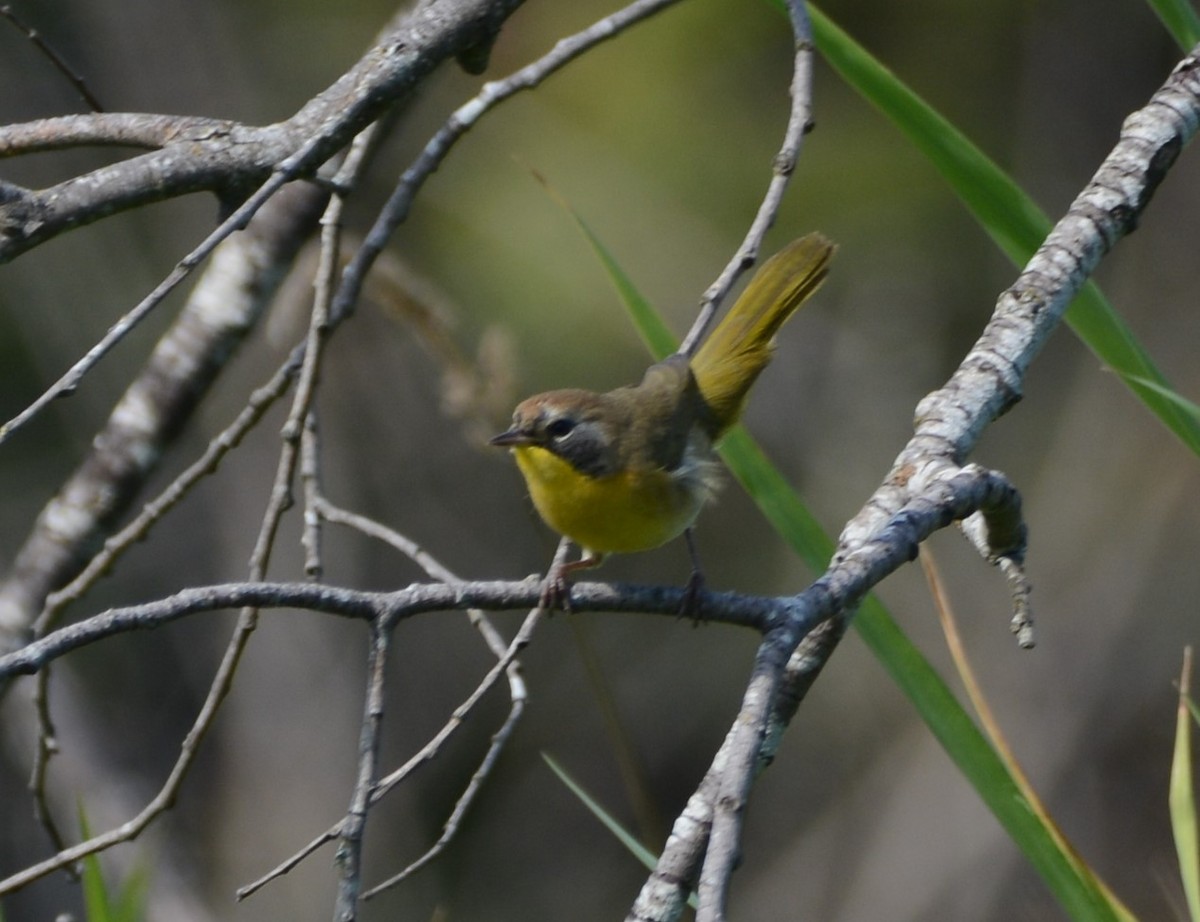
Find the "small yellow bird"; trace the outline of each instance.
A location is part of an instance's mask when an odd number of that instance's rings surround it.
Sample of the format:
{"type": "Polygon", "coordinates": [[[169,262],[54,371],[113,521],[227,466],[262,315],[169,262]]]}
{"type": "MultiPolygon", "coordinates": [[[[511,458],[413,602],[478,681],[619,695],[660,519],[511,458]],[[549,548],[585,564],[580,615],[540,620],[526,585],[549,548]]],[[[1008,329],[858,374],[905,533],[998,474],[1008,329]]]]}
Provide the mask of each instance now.
{"type": "Polygon", "coordinates": [[[516,407],[511,428],[491,439],[491,444],[511,449],[539,515],[551,528],[581,547],[581,558],[550,571],[543,588],[542,604],[570,604],[566,578],[572,571],[599,565],[607,554],[643,551],[657,547],[686,532],[694,564],[689,597],[702,582],[689,529],[717,487],[719,468],[713,446],[738,420],[750,388],[771,359],[776,331],[823,282],[836,246],[815,232],[792,242],[763,265],[727,315],[691,359],[679,353],[650,366],[639,384],[601,393],[578,389],[555,390],[530,397],[516,407]]]}

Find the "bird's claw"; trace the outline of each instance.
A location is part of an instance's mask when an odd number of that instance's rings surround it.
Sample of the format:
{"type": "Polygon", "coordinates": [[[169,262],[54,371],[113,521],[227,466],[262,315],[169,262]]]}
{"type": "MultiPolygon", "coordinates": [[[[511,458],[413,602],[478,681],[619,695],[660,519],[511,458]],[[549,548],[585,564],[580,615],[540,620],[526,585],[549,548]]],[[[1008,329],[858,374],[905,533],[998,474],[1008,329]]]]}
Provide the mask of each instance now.
{"type": "Polygon", "coordinates": [[[570,584],[563,573],[552,569],[543,580],[539,597],[539,608],[550,613],[557,609],[572,613],[570,584]]]}

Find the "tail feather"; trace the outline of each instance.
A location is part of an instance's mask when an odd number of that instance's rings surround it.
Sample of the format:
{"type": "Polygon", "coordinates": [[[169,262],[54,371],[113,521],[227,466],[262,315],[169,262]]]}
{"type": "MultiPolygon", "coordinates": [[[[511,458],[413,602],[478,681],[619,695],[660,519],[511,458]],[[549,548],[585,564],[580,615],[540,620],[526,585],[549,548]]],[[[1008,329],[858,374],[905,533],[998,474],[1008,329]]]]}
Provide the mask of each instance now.
{"type": "Polygon", "coordinates": [[[712,413],[715,424],[712,437],[719,437],[737,421],[750,388],[771,359],[775,335],[786,320],[818,289],[825,278],[836,247],[822,235],[813,233],[794,241],[774,255],[760,268],[729,312],[700,347],[690,363],[700,391],[712,413]]]}

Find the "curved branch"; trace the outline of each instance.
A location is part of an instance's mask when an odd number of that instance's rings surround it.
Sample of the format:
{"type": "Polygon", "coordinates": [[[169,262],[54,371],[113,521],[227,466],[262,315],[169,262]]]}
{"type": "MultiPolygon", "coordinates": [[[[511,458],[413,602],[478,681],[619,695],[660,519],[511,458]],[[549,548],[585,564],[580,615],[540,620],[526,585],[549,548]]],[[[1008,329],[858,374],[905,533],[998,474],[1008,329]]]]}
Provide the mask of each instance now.
{"type": "Polygon", "coordinates": [[[149,150],[161,149],[174,142],[192,137],[200,139],[211,133],[232,130],[237,124],[226,120],[201,117],[137,113],[90,113],[48,118],[4,127],[0,133],[0,159],[23,155],[84,146],[95,147],[115,146],[141,148],[149,150]]]}
{"type": "MultiPolygon", "coordinates": [[[[178,138],[163,130],[155,132],[142,123],[138,137],[162,143],[158,150],[78,176],[45,190],[22,190],[9,186],[0,207],[0,264],[61,233],[133,207],[198,191],[214,191],[227,207],[245,198],[289,158],[303,152],[289,167],[287,179],[310,176],[357,134],[405,98],[425,76],[448,57],[467,55],[490,42],[502,23],[520,4],[522,0],[426,0],[334,83],[288,119],[270,126],[249,126],[214,120],[177,122],[178,138]]],[[[120,144],[131,130],[110,113],[79,117],[69,125],[80,143],[120,144]],[[103,143],[95,138],[107,127],[113,134],[103,143]]],[[[0,134],[0,151],[45,130],[46,123],[18,126],[15,142],[0,134]]]]}

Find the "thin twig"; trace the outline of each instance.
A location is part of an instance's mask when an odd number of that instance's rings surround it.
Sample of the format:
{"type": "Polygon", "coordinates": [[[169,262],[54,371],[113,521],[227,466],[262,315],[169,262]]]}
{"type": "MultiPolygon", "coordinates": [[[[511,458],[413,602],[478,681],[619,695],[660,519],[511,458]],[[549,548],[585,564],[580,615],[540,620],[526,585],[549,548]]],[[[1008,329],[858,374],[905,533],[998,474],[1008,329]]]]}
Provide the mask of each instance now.
{"type": "MultiPolygon", "coordinates": [[[[336,273],[340,260],[344,201],[341,196],[335,196],[322,219],[320,259],[314,281],[314,311],[305,353],[312,358],[309,389],[314,390],[320,355],[320,344],[333,328],[330,322],[330,306],[334,291],[336,273]]],[[[321,571],[320,518],[315,509],[316,502],[320,495],[320,455],[315,411],[311,407],[311,397],[306,399],[302,430],[299,434],[302,449],[301,476],[305,492],[302,543],[305,550],[305,572],[311,578],[319,578],[321,571]]],[[[358,166],[365,158],[370,135],[361,141],[335,182],[351,180],[358,166]]],[[[294,420],[285,425],[285,433],[290,433],[294,420]]]]}
{"type": "MultiPolygon", "coordinates": [[[[335,195],[323,219],[321,258],[314,285],[314,306],[305,362],[297,395],[296,412],[284,427],[285,443],[296,423],[303,419],[303,430],[296,433],[304,447],[303,477],[305,496],[303,542],[306,554],[306,571],[311,578],[320,573],[320,517],[316,507],[320,499],[319,450],[313,405],[325,338],[331,333],[330,308],[334,292],[336,268],[340,263],[343,198],[335,195]]],[[[391,638],[392,623],[373,622],[368,667],[368,684],[360,733],[357,778],[348,810],[342,821],[337,852],[338,872],[334,916],[340,922],[355,921],[362,887],[362,850],[372,793],[376,784],[385,686],[387,654],[391,638]]],[[[350,182],[368,149],[364,140],[351,154],[337,178],[350,182]]]]}
{"type": "Polygon", "coordinates": [[[509,667],[515,658],[528,644],[543,612],[535,608],[525,619],[505,651],[484,676],[469,696],[453,712],[450,719],[426,745],[411,757],[400,767],[381,779],[377,789],[379,798],[383,796],[413,773],[416,769],[436,756],[444,744],[462,724],[468,714],[509,667]]]}
{"type": "Polygon", "coordinates": [[[810,24],[805,4],[799,0],[788,0],[787,5],[795,43],[793,75],[790,87],[791,107],[782,145],[773,162],[773,175],[755,217],[734,257],[702,297],[697,317],[679,349],[680,354],[692,355],[698,347],[722,302],[740,275],[755,263],[765,235],[775,221],[785,192],[800,155],[804,137],[812,128],[812,65],[814,48],[810,24]]]}
{"type": "MultiPolygon", "coordinates": [[[[59,653],[82,646],[102,636],[171,621],[188,614],[250,604],[261,606],[279,598],[280,587],[262,583],[237,584],[227,596],[218,589],[186,590],[156,604],[113,610],[95,618],[66,626],[0,659],[0,677],[37,671],[59,653]]],[[[243,633],[238,635],[239,643],[229,643],[207,697],[182,744],[178,758],[158,793],[137,815],[120,826],[75,845],[0,881],[0,895],[15,891],[40,878],[68,866],[85,857],[137,837],[156,818],[171,807],[227,692],[245,646],[243,633]]],[[[379,614],[381,600],[303,583],[283,590],[286,597],[305,598],[341,609],[343,613],[370,619],[379,614]]]]}
{"type": "Polygon", "coordinates": [[[79,577],[100,544],[110,537],[153,473],[161,467],[168,448],[186,428],[204,398],[278,290],[280,280],[324,206],[325,194],[307,186],[293,185],[270,202],[244,232],[221,244],[180,310],[92,438],[85,454],[39,514],[0,582],[0,647],[13,647],[57,615],[45,612],[49,595],[79,577]]]}
{"type": "MultiPolygon", "coordinates": [[[[415,754],[401,766],[375,784],[372,793],[371,804],[377,803],[418,768],[435,757],[446,742],[462,724],[472,708],[495,683],[501,675],[511,669],[516,656],[528,643],[541,617],[541,611],[534,608],[526,618],[506,649],[466,700],[456,708],[448,722],[415,754]]],[[[341,833],[344,818],[315,838],[305,847],[253,882],[239,889],[236,894],[239,901],[252,895],[268,883],[287,873],[323,845],[336,839],[341,833]]],[[[535,601],[539,589],[532,584],[522,584],[528,592],[518,607],[526,607],[531,600],[535,601]]],[[[524,687],[522,682],[513,695],[524,701],[524,687]]],[[[373,895],[389,883],[371,889],[373,895]]],[[[494,743],[484,760],[487,760],[495,748],[494,743]]],[[[511,715],[505,722],[505,727],[512,721],[511,715]]]]}
{"type": "Polygon", "coordinates": [[[23,32],[30,41],[71,84],[94,113],[104,112],[104,108],[87,86],[83,78],[73,70],[63,57],[56,52],[52,46],[47,43],[37,31],[23,22],[13,11],[10,5],[5,4],[0,7],[0,14],[9,20],[19,31],[23,32]]]}
{"type": "Polygon", "coordinates": [[[322,520],[316,509],[320,496],[320,453],[316,412],[310,412],[306,417],[301,438],[301,453],[300,476],[304,494],[303,525],[301,544],[304,550],[304,572],[309,579],[319,580],[323,574],[322,551],[322,520]]]}
{"type": "Polygon", "coordinates": [[[625,29],[680,0],[638,0],[623,9],[595,23],[577,34],[561,40],[543,57],[503,79],[486,83],[477,96],[457,109],[428,143],[416,160],[404,173],[361,246],[345,270],[331,311],[335,320],[352,310],[358,299],[367,274],[395,231],[406,219],[417,191],[437,168],[458,139],[477,123],[480,118],[498,104],[521,91],[535,87],[547,77],[588,50],[618,34],[625,29]]]}
{"type": "MultiPolygon", "coordinates": [[[[278,192],[285,184],[313,173],[337,151],[333,141],[361,116],[357,109],[368,104],[365,99],[359,99],[356,106],[347,106],[339,118],[328,121],[273,167],[270,176],[195,248],[136,306],[113,325],[100,340],[57,381],[23,411],[0,428],[0,444],[54,401],[73,392],[92,368],[145,318],[229,235],[244,228],[265,202],[278,192]]],[[[307,112],[303,110],[295,118],[302,121],[307,112]]]]}
{"type": "MultiPolygon", "coordinates": [[[[323,221],[321,268],[315,285],[314,300],[301,368],[291,409],[281,431],[281,448],[274,481],[250,565],[250,580],[259,582],[265,578],[276,534],[284,513],[292,504],[292,486],[300,453],[299,448],[306,421],[312,414],[324,344],[332,328],[329,323],[329,302],[333,273],[340,247],[340,218],[344,203],[343,194],[332,196],[323,221]]],[[[342,822],[359,833],[346,847],[347,853],[339,885],[338,902],[340,906],[349,888],[357,892],[358,858],[355,843],[360,841],[362,827],[354,824],[349,816],[342,822]]],[[[370,146],[369,132],[360,135],[338,173],[339,185],[348,189],[363,164],[370,146]]],[[[234,633],[229,642],[229,649],[243,648],[256,627],[257,609],[248,607],[243,609],[234,633]]],[[[376,656],[378,648],[386,651],[387,640],[376,624],[373,630],[371,677],[375,679],[377,670],[382,670],[385,655],[376,656]]],[[[377,723],[372,734],[363,728],[364,744],[373,753],[377,744],[377,723]]],[[[218,693],[218,681],[232,681],[231,674],[215,678],[210,695],[218,693]]],[[[373,685],[367,696],[368,716],[372,713],[375,700],[373,685]]],[[[351,912],[342,914],[347,921],[355,915],[351,912]]],[[[354,906],[357,900],[351,895],[350,906],[354,906]]],[[[373,762],[369,771],[373,783],[373,762]]],[[[364,756],[360,751],[360,770],[364,756]]]]}
{"type": "MultiPolygon", "coordinates": [[[[444,825],[442,834],[430,849],[394,876],[364,892],[363,899],[368,900],[396,886],[438,857],[453,840],[468,809],[472,805],[484,782],[491,773],[512,734],[523,715],[527,700],[524,684],[520,682],[519,691],[514,690],[510,710],[499,730],[493,736],[485,756],[455,805],[453,812],[444,825]]],[[[539,616],[536,608],[529,617],[539,616]]]]}
{"type": "MultiPolygon", "coordinates": [[[[485,608],[491,610],[519,610],[538,603],[541,580],[527,579],[519,581],[470,581],[454,585],[443,583],[418,583],[385,594],[312,583],[237,582],[187,588],[153,602],[113,608],[59,628],[11,653],[0,655],[0,678],[34,674],[61,657],[107,638],[134,631],[154,629],[193,615],[244,606],[299,609],[362,620],[374,617],[380,609],[397,609],[405,619],[433,611],[485,608]]],[[[677,616],[686,590],[671,586],[578,582],[572,584],[572,604],[578,612],[632,612],[677,616]]],[[[728,592],[702,592],[697,599],[697,619],[765,632],[792,612],[794,601],[728,592]]],[[[918,523],[912,534],[923,539],[939,526],[932,517],[918,523]]],[[[905,562],[885,554],[877,558],[885,568],[905,562]]],[[[820,620],[806,621],[811,613],[807,608],[803,617],[811,628],[820,620]]],[[[872,549],[875,554],[887,549],[872,549]]]]}
{"type": "Polygon", "coordinates": [[[367,690],[360,732],[358,770],[349,808],[341,823],[336,856],[338,878],[334,917],[339,922],[353,922],[357,917],[362,877],[362,845],[377,778],[381,729],[384,705],[386,669],[393,624],[385,618],[372,623],[367,675],[367,690]]]}
{"type": "Polygon", "coordinates": [[[123,339],[131,332],[230,235],[243,228],[268,199],[310,165],[308,159],[319,146],[313,140],[278,166],[270,178],[240,207],[227,218],[184,258],[178,262],[170,274],[131,310],[118,320],[95,345],[61,377],[22,411],[0,427],[0,444],[56,400],[71,395],[90,371],[123,339]]]}
{"type": "MultiPolygon", "coordinates": [[[[278,232],[293,238],[297,236],[289,221],[281,217],[266,231],[267,242],[249,235],[229,261],[235,265],[217,271],[219,260],[212,267],[217,279],[208,274],[202,282],[220,288],[222,323],[217,323],[201,304],[213,300],[198,289],[171,331],[156,350],[143,377],[153,380],[154,398],[140,392],[136,381],[112,415],[109,428],[135,414],[137,436],[152,439],[144,410],[151,405],[161,406],[162,388],[174,378],[158,366],[169,365],[172,373],[210,365],[195,353],[198,338],[200,349],[220,351],[230,338],[223,332],[240,323],[230,315],[237,306],[239,317],[256,312],[246,301],[268,297],[274,286],[246,279],[248,272],[271,273],[277,257],[288,251],[278,232]],[[127,403],[138,405],[143,412],[132,414],[121,409],[127,403]],[[160,352],[172,356],[157,361],[160,352]]],[[[154,524],[187,495],[195,484],[218,468],[222,458],[237,445],[288,388],[300,363],[292,356],[267,383],[254,391],[234,422],[210,442],[202,456],[179,475],[120,532],[111,535],[70,583],[42,600],[40,613],[30,631],[34,637],[44,636],[70,602],[78,600],[105,573],[124,552],[147,535],[154,524]]],[[[30,783],[37,817],[58,852],[67,847],[50,808],[46,787],[51,759],[59,752],[49,711],[49,668],[38,674],[34,697],[40,730],[30,783]]],[[[61,492],[82,506],[81,513],[101,516],[96,507],[108,508],[83,485],[90,477],[82,467],[70,486],[61,492]]],[[[51,528],[53,546],[37,552],[37,567],[54,567],[48,560],[59,550],[73,560],[75,552],[59,543],[67,539],[59,516],[43,515],[58,526],[51,528]]],[[[150,454],[141,443],[122,446],[126,457],[135,457],[141,465],[150,454]]],[[[20,593],[36,599],[32,576],[13,574],[9,581],[21,580],[20,593]]],[[[166,428],[178,423],[178,406],[167,420],[166,415],[154,418],[166,428]]],[[[105,475],[111,475],[117,464],[110,456],[103,465],[105,475]]],[[[110,485],[101,495],[111,498],[117,491],[110,485]]],[[[97,444],[111,445],[112,437],[97,440],[97,444]]],[[[31,553],[37,537],[26,543],[31,553]]],[[[294,208],[287,217],[301,218],[294,208]]],[[[69,517],[75,524],[83,515],[69,517]]],[[[14,594],[19,588],[6,585],[14,594]]],[[[71,534],[82,536],[78,528],[71,534]]]]}
{"type": "Polygon", "coordinates": [[[225,130],[173,139],[166,150],[155,151],[103,166],[45,189],[27,190],[6,182],[0,188],[0,262],[10,260],[60,233],[128,209],[198,191],[216,193],[223,208],[232,208],[261,183],[276,184],[271,172],[277,168],[289,176],[282,181],[312,175],[367,126],[385,119],[431,71],[449,57],[468,57],[478,62],[478,55],[523,0],[423,0],[395,22],[368,51],[325,90],[310,99],[291,118],[262,127],[225,122],[225,130]]]}
{"type": "Polygon", "coordinates": [[[239,888],[236,892],[236,900],[240,902],[248,898],[273,881],[289,873],[311,855],[327,844],[336,840],[341,833],[342,822],[340,821],[317,836],[304,847],[257,879],[239,888]]]}
{"type": "Polygon", "coordinates": [[[217,470],[223,460],[261,420],[268,410],[287,392],[299,371],[303,355],[303,350],[294,350],[269,380],[255,390],[232,423],[209,442],[203,454],[177,477],[154,499],[146,504],[136,518],[106,541],[103,547],[73,581],[48,597],[45,608],[34,625],[34,636],[43,636],[53,627],[65,606],[80,599],[114,564],[120,556],[145,537],[156,523],[188,495],[197,483],[217,470]]]}
{"type": "Polygon", "coordinates": [[[34,632],[47,630],[67,603],[79,598],[134,540],[143,540],[152,525],[219,464],[292,383],[302,355],[293,352],[270,381],[254,391],[237,420],[211,442],[203,454],[116,536],[107,532],[155,468],[171,438],[178,432],[277,290],[283,267],[291,262],[324,204],[324,195],[294,186],[273,200],[246,231],[219,248],[176,321],[160,341],[95,438],[89,454],[41,515],[0,589],[0,621],[34,621],[34,632]],[[83,550],[105,537],[103,551],[87,560],[83,550]]]}
{"type": "MultiPolygon", "coordinates": [[[[47,784],[50,762],[59,750],[56,731],[49,705],[49,683],[51,671],[48,667],[37,674],[33,695],[33,703],[37,721],[38,731],[35,755],[30,777],[29,786],[33,801],[35,818],[45,831],[55,851],[61,851],[67,847],[67,842],[54,818],[49,802],[47,784]]],[[[72,867],[67,869],[74,877],[77,871],[72,867]]]]}
{"type": "MultiPolygon", "coordinates": [[[[315,509],[322,519],[354,529],[367,536],[387,544],[417,564],[433,579],[452,585],[462,584],[462,579],[416,542],[377,521],[334,505],[324,495],[316,499],[315,509]]],[[[497,658],[507,655],[509,645],[481,608],[468,608],[469,622],[478,630],[489,649],[497,658]]]]}
{"type": "MultiPolygon", "coordinates": [[[[450,722],[407,764],[413,768],[433,758],[447,739],[465,720],[472,708],[495,683],[502,671],[509,681],[510,709],[500,729],[493,735],[490,746],[468,785],[459,798],[436,843],[423,855],[398,874],[363,894],[364,900],[394,886],[436,858],[453,839],[463,818],[496,763],[524,712],[528,695],[516,654],[527,645],[541,614],[535,608],[512,641],[507,645],[482,608],[469,608],[468,617],[497,658],[497,662],[482,679],[470,697],[453,712],[450,722]]],[[[318,508],[322,518],[354,528],[387,543],[419,564],[432,577],[453,585],[462,583],[461,579],[413,541],[376,521],[338,508],[322,499],[318,508]]],[[[401,768],[376,786],[376,798],[381,798],[413,770],[401,768]]]]}

